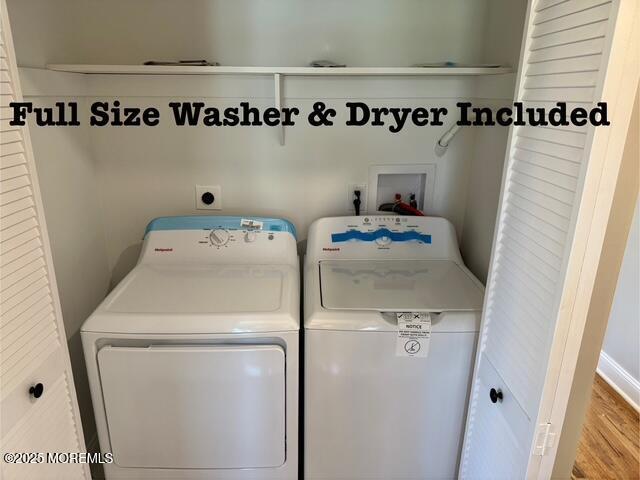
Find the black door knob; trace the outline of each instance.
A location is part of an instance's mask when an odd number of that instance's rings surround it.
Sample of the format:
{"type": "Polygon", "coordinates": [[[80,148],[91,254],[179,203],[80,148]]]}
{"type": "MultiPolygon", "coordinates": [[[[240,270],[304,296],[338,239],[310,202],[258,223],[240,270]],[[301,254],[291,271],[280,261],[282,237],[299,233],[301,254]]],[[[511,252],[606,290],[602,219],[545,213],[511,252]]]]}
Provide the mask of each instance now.
{"type": "Polygon", "coordinates": [[[44,391],[44,385],[41,383],[37,383],[37,384],[30,387],[29,392],[30,395],[37,399],[41,397],[44,391]]]}
{"type": "Polygon", "coordinates": [[[503,398],[503,394],[501,390],[496,390],[495,388],[491,388],[490,393],[490,398],[491,402],[495,404],[499,401],[502,402],[503,398]]]}

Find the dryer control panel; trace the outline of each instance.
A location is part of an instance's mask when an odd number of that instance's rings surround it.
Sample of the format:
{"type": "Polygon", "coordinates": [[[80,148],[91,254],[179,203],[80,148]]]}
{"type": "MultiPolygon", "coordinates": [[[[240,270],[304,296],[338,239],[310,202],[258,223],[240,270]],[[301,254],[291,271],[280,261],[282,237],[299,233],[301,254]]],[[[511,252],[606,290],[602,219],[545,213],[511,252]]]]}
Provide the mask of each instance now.
{"type": "Polygon", "coordinates": [[[195,262],[209,264],[295,264],[297,263],[297,245],[294,226],[285,220],[253,217],[249,218],[216,216],[194,216],[192,217],[164,217],[152,221],[147,228],[141,258],[141,263],[162,263],[195,262]]]}
{"type": "Polygon", "coordinates": [[[325,259],[406,259],[410,258],[459,259],[459,254],[457,240],[453,226],[446,219],[437,217],[415,217],[391,215],[378,215],[374,216],[342,217],[327,218],[316,221],[310,228],[307,253],[310,258],[325,259]]]}

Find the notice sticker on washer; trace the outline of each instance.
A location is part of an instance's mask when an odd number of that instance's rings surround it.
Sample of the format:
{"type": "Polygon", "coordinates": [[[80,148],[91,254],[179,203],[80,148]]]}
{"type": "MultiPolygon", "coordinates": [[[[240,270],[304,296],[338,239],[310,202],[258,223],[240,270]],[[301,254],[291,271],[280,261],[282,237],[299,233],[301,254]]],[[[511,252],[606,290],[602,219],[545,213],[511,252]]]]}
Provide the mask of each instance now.
{"type": "Polygon", "coordinates": [[[429,313],[423,312],[403,312],[401,313],[396,313],[398,329],[398,334],[396,346],[396,356],[415,357],[426,357],[428,353],[431,331],[431,317],[429,313]]]}
{"type": "Polygon", "coordinates": [[[248,229],[257,230],[262,230],[263,228],[263,222],[261,221],[250,219],[246,219],[242,218],[240,222],[240,226],[248,229]]]}

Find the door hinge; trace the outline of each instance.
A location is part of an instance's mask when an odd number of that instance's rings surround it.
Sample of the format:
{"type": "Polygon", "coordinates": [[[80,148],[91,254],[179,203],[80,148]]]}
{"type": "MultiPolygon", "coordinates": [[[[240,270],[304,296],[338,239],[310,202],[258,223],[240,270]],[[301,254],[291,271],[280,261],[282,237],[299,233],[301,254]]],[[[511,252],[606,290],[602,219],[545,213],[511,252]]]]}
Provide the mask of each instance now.
{"type": "Polygon", "coordinates": [[[542,456],[548,453],[548,451],[555,445],[556,434],[553,430],[551,423],[539,424],[537,431],[536,436],[535,446],[533,454],[538,456],[542,456]]]}

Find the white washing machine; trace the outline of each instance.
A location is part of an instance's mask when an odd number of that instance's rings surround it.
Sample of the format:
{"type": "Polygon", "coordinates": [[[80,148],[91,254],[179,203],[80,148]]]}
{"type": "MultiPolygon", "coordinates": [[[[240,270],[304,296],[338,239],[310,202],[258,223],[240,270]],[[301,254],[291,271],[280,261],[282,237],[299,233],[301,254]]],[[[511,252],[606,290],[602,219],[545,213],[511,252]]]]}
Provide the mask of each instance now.
{"type": "Polygon", "coordinates": [[[81,331],[101,451],[113,453],[113,464],[105,464],[106,478],[201,479],[297,479],[298,472],[299,275],[295,231],[291,223],[276,219],[202,216],[158,218],[148,225],[139,263],[111,293],[84,324],[81,331]]]}
{"type": "Polygon", "coordinates": [[[320,219],[310,227],[305,265],[305,347],[304,470],[306,479],[449,479],[456,478],[462,440],[484,292],[482,285],[462,263],[453,226],[444,218],[393,216],[361,216],[320,219]]]}

